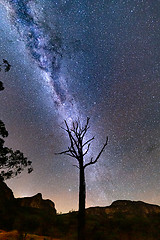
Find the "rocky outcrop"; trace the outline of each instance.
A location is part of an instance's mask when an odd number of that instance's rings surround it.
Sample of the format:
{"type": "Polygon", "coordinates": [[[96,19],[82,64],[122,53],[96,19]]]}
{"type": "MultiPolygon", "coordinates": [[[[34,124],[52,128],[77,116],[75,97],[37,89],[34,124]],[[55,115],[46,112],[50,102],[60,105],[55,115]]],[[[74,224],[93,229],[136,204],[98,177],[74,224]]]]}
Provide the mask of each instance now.
{"type": "Polygon", "coordinates": [[[14,196],[12,191],[4,182],[0,181],[0,217],[2,214],[6,215],[10,208],[10,206],[13,202],[14,200],[14,196]]]}
{"type": "Polygon", "coordinates": [[[41,193],[36,194],[35,196],[15,199],[12,190],[2,181],[0,181],[0,212],[7,210],[7,209],[9,205],[11,209],[12,206],[18,210],[19,207],[24,207],[40,209],[47,211],[49,211],[54,214],[56,214],[55,204],[50,200],[44,200],[41,193]]]}
{"type": "Polygon", "coordinates": [[[43,231],[46,235],[50,234],[50,230],[52,227],[56,218],[56,211],[54,203],[50,200],[43,200],[41,192],[36,195],[32,197],[18,198],[19,199],[14,198],[13,192],[7,186],[4,182],[0,182],[0,229],[6,229],[9,231],[15,229],[19,231],[30,232],[32,232],[40,235],[43,231]]]}
{"type": "Polygon", "coordinates": [[[42,198],[42,194],[40,193],[39,193],[34,196],[30,197],[18,198],[16,200],[18,205],[22,207],[27,207],[41,209],[51,211],[55,213],[56,213],[55,206],[55,204],[50,200],[49,199],[45,200],[42,198]]]}
{"type": "Polygon", "coordinates": [[[89,214],[100,216],[105,215],[109,218],[113,218],[116,215],[124,214],[122,215],[128,217],[139,216],[146,217],[155,214],[160,214],[160,207],[156,205],[150,204],[145,203],[141,201],[120,200],[119,200],[118,200],[114,202],[109,206],[105,207],[95,207],[86,209],[86,213],[89,214]]]}
{"type": "Polygon", "coordinates": [[[137,201],[123,200],[120,200],[113,202],[110,207],[106,208],[105,210],[106,214],[111,214],[111,215],[118,212],[128,215],[132,215],[132,216],[136,214],[137,215],[143,215],[144,217],[151,214],[160,213],[160,207],[156,205],[145,203],[141,201],[137,201]]]}
{"type": "Polygon", "coordinates": [[[7,184],[2,181],[0,181],[0,200],[6,201],[7,199],[7,201],[10,200],[14,200],[14,196],[12,190],[6,185],[7,184]]]}

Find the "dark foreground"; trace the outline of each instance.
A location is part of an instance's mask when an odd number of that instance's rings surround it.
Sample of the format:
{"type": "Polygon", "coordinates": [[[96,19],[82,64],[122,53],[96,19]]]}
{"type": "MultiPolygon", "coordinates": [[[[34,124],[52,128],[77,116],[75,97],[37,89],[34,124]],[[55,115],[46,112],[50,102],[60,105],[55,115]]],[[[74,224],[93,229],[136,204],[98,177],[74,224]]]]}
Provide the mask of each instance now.
{"type": "MultiPolygon", "coordinates": [[[[77,240],[77,212],[72,212],[65,214],[57,215],[54,203],[49,200],[43,200],[41,193],[29,198],[15,199],[11,190],[7,187],[5,183],[0,183],[0,240],[49,240],[54,239],[73,240],[77,240]]],[[[160,240],[160,207],[158,206],[140,202],[120,200],[112,203],[111,206],[105,207],[95,207],[86,209],[86,240],[160,240]]]]}
{"type": "MultiPolygon", "coordinates": [[[[113,203],[110,207],[98,208],[91,208],[86,210],[86,240],[156,240],[160,239],[160,216],[159,207],[150,205],[140,202],[118,201],[113,203]]],[[[77,238],[77,212],[72,212],[67,214],[57,215],[52,214],[32,208],[23,207],[16,212],[15,213],[16,209],[13,209],[13,211],[5,215],[1,215],[0,220],[0,228],[6,231],[12,231],[16,229],[17,231],[16,236],[15,233],[10,238],[9,233],[7,238],[3,238],[4,236],[2,230],[0,234],[0,239],[21,239],[36,240],[60,239],[73,240],[77,238]],[[36,234],[40,236],[47,236],[45,237],[40,237],[27,234],[36,234]],[[26,238],[23,237],[26,235],[26,238]]]]}

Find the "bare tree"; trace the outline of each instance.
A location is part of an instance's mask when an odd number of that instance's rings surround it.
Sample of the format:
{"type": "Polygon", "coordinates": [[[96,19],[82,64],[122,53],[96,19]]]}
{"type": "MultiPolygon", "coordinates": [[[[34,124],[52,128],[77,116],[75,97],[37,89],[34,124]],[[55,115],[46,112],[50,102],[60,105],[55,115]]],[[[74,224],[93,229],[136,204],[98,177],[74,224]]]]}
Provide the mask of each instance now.
{"type": "Polygon", "coordinates": [[[103,146],[95,159],[91,157],[90,161],[86,162],[85,159],[86,156],[89,151],[91,144],[95,137],[93,137],[87,140],[85,139],[87,131],[90,128],[89,123],[90,118],[87,118],[86,125],[82,126],[79,120],[73,122],[71,127],[70,128],[66,120],[65,122],[64,120],[66,128],[61,128],[66,131],[68,135],[70,141],[70,145],[67,150],[59,153],[57,154],[63,154],[71,157],[77,160],[78,161],[78,165],[73,165],[78,168],[80,173],[79,178],[79,204],[78,223],[78,240],[85,240],[85,205],[86,193],[85,172],[85,168],[96,163],[107,145],[108,141],[108,136],[103,146]]]}

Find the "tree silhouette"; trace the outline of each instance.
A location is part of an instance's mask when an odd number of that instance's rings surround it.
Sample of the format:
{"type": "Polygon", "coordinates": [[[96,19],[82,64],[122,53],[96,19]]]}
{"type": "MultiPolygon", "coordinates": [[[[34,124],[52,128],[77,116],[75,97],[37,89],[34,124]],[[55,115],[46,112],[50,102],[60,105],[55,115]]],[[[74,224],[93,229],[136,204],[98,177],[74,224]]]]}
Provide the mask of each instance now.
{"type": "Polygon", "coordinates": [[[90,128],[89,123],[90,118],[87,118],[86,124],[83,127],[79,120],[73,122],[71,127],[70,128],[66,120],[65,122],[64,120],[66,128],[61,128],[67,132],[70,141],[70,145],[67,150],[59,153],[57,154],[63,154],[71,157],[77,160],[78,161],[78,165],[73,165],[76,166],[79,170],[79,204],[78,223],[78,240],[85,240],[85,207],[86,191],[85,172],[85,168],[96,163],[107,145],[108,141],[108,137],[107,136],[106,141],[95,159],[91,157],[90,161],[86,162],[85,159],[86,156],[89,151],[91,143],[94,139],[96,137],[93,137],[87,140],[85,139],[87,131],[90,128]]]}
{"type": "MultiPolygon", "coordinates": [[[[8,132],[6,129],[5,125],[1,119],[0,121],[0,180],[3,181],[11,178],[16,176],[21,173],[24,169],[24,168],[28,168],[28,173],[31,173],[33,169],[31,165],[32,162],[27,160],[27,158],[23,156],[25,155],[19,150],[13,151],[12,148],[5,147],[4,144],[5,143],[4,138],[7,137],[8,137],[8,132]]],[[[9,71],[11,66],[7,61],[8,60],[3,59],[3,64],[0,65],[0,71],[2,66],[3,68],[4,66],[5,72],[9,71]]],[[[2,82],[0,80],[0,91],[4,90],[4,87],[2,82]]]]}
{"type": "Polygon", "coordinates": [[[4,72],[8,72],[10,70],[11,66],[8,62],[7,60],[3,59],[3,61],[0,65],[0,70],[1,72],[2,68],[6,71],[4,72]]]}

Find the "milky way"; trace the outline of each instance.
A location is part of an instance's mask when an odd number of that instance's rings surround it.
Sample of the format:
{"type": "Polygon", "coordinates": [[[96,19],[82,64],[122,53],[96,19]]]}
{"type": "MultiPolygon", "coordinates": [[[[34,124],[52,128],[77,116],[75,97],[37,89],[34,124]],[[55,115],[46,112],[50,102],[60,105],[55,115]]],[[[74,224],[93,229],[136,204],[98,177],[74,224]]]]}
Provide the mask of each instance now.
{"type": "Polygon", "coordinates": [[[1,71],[0,80],[4,82],[5,90],[1,92],[0,97],[1,106],[0,113],[0,119],[4,122],[9,133],[7,145],[20,150],[33,162],[34,172],[28,176],[25,172],[18,177],[7,182],[17,196],[30,196],[42,191],[44,198],[51,198],[55,203],[58,211],[67,211],[78,207],[78,169],[74,168],[75,160],[62,156],[55,156],[55,152],[66,150],[69,143],[65,133],[58,125],[63,125],[63,119],[73,119],[79,116],[85,121],[85,116],[90,117],[90,123],[89,136],[95,136],[95,140],[88,157],[96,156],[108,135],[109,139],[108,145],[100,160],[93,166],[86,170],[87,194],[87,206],[106,205],[117,199],[128,199],[145,201],[151,203],[160,204],[160,114],[160,16],[159,12],[160,2],[148,0],[98,0],[94,1],[88,0],[27,0],[4,1],[0,0],[0,14],[1,18],[0,33],[0,48],[1,58],[7,59],[12,66],[11,70],[7,73],[1,71]]]}
{"type": "Polygon", "coordinates": [[[58,32],[49,32],[50,29],[44,29],[43,24],[38,21],[32,8],[32,1],[20,0],[10,0],[8,1],[2,2],[7,8],[11,21],[17,29],[22,39],[25,43],[26,48],[32,59],[37,63],[38,67],[44,71],[44,80],[50,87],[54,103],[60,113],[64,119],[75,119],[78,113],[76,105],[74,100],[68,92],[67,86],[65,80],[61,81],[61,68],[63,57],[64,52],[63,47],[64,49],[63,43],[61,37],[58,32]]]}

